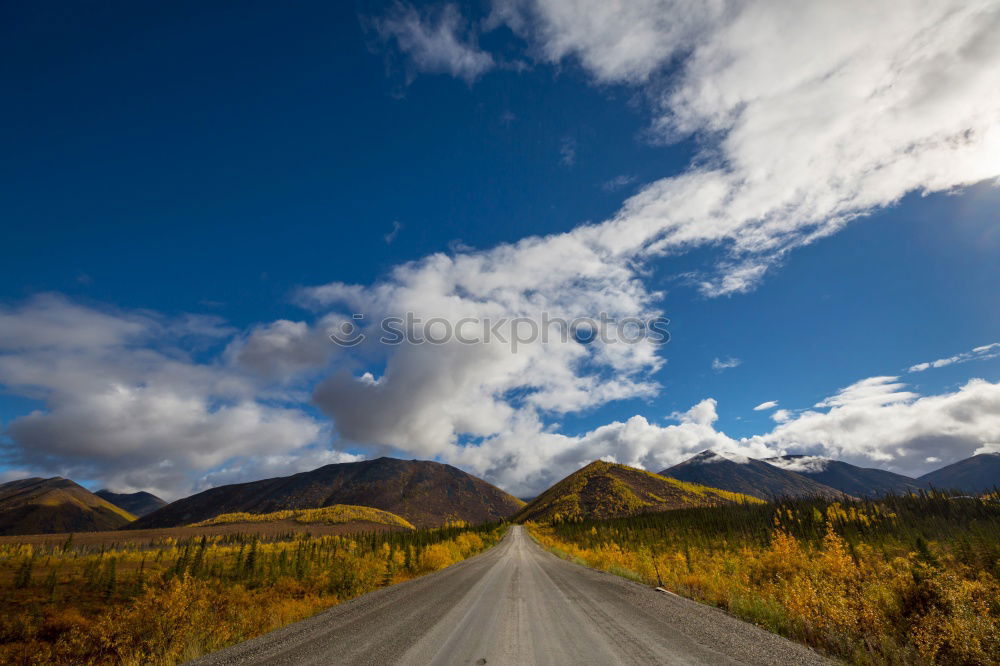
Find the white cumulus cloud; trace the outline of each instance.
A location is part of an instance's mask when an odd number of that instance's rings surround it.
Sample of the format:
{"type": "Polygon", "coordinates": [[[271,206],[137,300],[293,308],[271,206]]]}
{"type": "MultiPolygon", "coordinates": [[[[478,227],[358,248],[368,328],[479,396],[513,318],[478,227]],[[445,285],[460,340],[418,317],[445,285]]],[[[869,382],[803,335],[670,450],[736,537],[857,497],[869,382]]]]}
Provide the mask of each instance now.
{"type": "MultiPolygon", "coordinates": [[[[823,403],[828,407],[791,414],[769,432],[745,438],[734,438],[715,428],[717,402],[707,398],[685,413],[673,415],[676,424],[658,425],[640,416],[602,426],[575,438],[545,432],[534,434],[527,459],[522,457],[517,439],[532,436],[526,431],[500,436],[491,441],[506,464],[490,464],[492,452],[476,446],[461,452],[455,460],[526,495],[537,491],[584,464],[600,457],[657,472],[709,448],[734,459],[745,457],[761,459],[793,453],[809,455],[801,464],[820,465],[829,457],[865,467],[879,467],[914,476],[979,453],[1000,452],[995,443],[1000,441],[1000,384],[974,379],[953,392],[924,396],[909,393],[899,401],[869,400],[844,401],[842,397],[855,391],[850,386],[823,403]]],[[[858,381],[854,386],[892,385],[891,377],[858,381]]],[[[887,389],[897,394],[905,393],[898,387],[887,389]]]]}
{"type": "Polygon", "coordinates": [[[41,473],[96,480],[119,490],[146,489],[170,499],[198,487],[197,475],[222,465],[239,465],[256,457],[301,452],[320,441],[328,427],[297,408],[260,399],[266,393],[256,379],[237,367],[218,362],[198,363],[176,342],[217,338],[217,326],[208,327],[198,316],[169,319],[144,312],[103,311],[75,304],[65,298],[49,295],[32,299],[19,307],[0,309],[5,334],[0,341],[0,382],[7,390],[39,401],[43,406],[7,423],[3,433],[11,442],[0,450],[4,463],[41,473]]]}

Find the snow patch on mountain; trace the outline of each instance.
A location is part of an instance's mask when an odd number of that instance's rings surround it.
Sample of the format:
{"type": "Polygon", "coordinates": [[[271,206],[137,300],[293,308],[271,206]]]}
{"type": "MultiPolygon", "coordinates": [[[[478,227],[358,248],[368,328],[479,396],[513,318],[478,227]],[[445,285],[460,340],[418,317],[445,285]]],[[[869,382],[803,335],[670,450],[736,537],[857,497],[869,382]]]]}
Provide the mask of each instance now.
{"type": "Polygon", "coordinates": [[[709,464],[723,462],[732,462],[740,464],[746,464],[750,462],[750,458],[740,454],[723,451],[715,451],[710,449],[701,452],[686,462],[693,464],[709,464]]]}
{"type": "Polygon", "coordinates": [[[824,471],[832,461],[828,458],[817,456],[802,456],[785,456],[765,459],[764,461],[777,467],[790,471],[808,473],[816,473],[824,471]]]}

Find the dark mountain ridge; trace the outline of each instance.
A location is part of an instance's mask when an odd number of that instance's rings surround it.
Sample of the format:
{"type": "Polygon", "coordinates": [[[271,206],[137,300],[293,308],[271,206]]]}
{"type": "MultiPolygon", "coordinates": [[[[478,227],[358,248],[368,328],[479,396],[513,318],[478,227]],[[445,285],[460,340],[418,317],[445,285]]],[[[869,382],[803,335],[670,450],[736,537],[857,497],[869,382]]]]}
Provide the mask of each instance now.
{"type": "Polygon", "coordinates": [[[166,505],[167,502],[152,494],[144,491],[140,491],[132,493],[116,493],[106,489],[101,489],[94,494],[114,505],[119,507],[138,517],[144,516],[166,505]]]}
{"type": "Polygon", "coordinates": [[[140,519],[128,527],[134,529],[182,526],[228,513],[268,513],[288,509],[316,508],[342,504],[372,507],[397,514],[419,527],[434,526],[456,520],[479,523],[509,518],[523,506],[523,502],[485,481],[449,465],[429,461],[403,460],[384,457],[373,460],[329,465],[299,474],[213,488],[172,503],[140,519]]]}
{"type": "Polygon", "coordinates": [[[941,490],[957,490],[970,494],[978,494],[991,491],[1000,486],[1000,453],[983,453],[951,464],[917,478],[917,482],[927,488],[932,487],[941,490]]]}
{"type": "Polygon", "coordinates": [[[813,497],[840,498],[845,493],[799,474],[756,459],[735,457],[731,458],[707,449],[683,462],[661,471],[659,475],[675,478],[680,480],[753,496],[767,501],[780,498],[813,497]]]}
{"type": "Polygon", "coordinates": [[[858,497],[874,498],[890,494],[905,494],[920,490],[921,486],[918,481],[910,477],[877,468],[864,468],[833,459],[803,455],[788,455],[774,458],[767,458],[762,461],[780,468],[793,472],[850,495],[858,497]]]}

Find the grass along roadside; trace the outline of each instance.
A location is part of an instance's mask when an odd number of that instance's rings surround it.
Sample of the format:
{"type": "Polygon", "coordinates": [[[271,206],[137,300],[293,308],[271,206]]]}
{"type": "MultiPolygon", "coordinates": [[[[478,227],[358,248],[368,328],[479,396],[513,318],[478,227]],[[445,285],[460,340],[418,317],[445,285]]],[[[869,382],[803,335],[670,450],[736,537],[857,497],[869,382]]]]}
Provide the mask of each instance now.
{"type": "Polygon", "coordinates": [[[315,537],[305,534],[265,536],[250,533],[163,540],[147,544],[75,545],[70,537],[59,545],[1,544],[0,553],[0,664],[176,664],[270,631],[372,590],[440,570],[497,544],[507,526],[495,524],[474,527],[454,526],[444,528],[315,537]]]}
{"type": "Polygon", "coordinates": [[[721,608],[772,631],[858,664],[996,664],[1000,649],[1000,505],[987,500],[952,498],[935,493],[875,502],[838,502],[807,500],[775,504],[696,508],[601,521],[569,521],[548,525],[529,525],[530,534],[543,546],[563,558],[665,589],[721,608]]]}

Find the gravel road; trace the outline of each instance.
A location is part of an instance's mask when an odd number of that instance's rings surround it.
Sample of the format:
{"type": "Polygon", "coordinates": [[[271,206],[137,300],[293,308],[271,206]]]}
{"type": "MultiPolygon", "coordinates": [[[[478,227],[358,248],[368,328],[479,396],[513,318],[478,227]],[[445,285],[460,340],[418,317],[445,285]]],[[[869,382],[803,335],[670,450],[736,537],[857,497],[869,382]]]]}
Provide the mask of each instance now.
{"type": "Polygon", "coordinates": [[[191,662],[200,665],[258,664],[454,664],[527,666],[549,664],[832,664],[815,652],[711,608],[624,579],[561,560],[541,549],[521,526],[514,526],[500,543],[489,551],[436,573],[370,593],[311,618],[191,662]]]}

